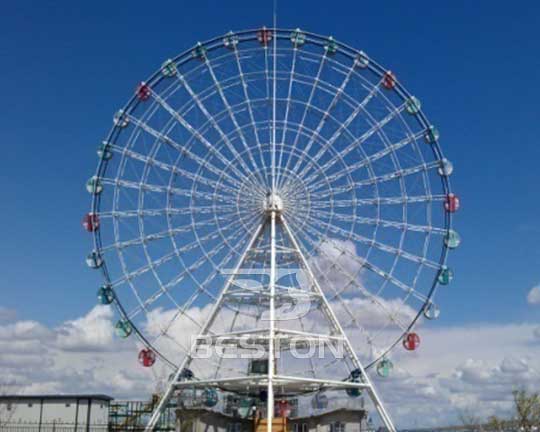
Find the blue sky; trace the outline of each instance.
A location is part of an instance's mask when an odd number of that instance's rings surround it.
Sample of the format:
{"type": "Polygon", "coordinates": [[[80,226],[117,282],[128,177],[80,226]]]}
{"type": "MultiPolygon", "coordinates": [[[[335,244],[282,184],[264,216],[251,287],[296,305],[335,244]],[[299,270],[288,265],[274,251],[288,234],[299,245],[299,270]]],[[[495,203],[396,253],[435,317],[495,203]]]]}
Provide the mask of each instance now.
{"type": "MultiPolygon", "coordinates": [[[[4,204],[0,217],[3,233],[0,260],[2,267],[3,306],[17,311],[19,318],[33,318],[51,325],[80,315],[94,305],[98,276],[85,268],[84,260],[89,244],[79,220],[90,204],[83,185],[96,166],[95,149],[109,128],[112,114],[131,95],[135,84],[153,72],[161,62],[196,42],[230,30],[271,25],[272,2],[233,1],[225,8],[219,2],[199,1],[195,2],[161,2],[159,8],[140,2],[121,3],[19,2],[4,5],[0,23],[0,58],[3,80],[1,114],[3,155],[0,161],[1,190],[4,204]]],[[[441,131],[443,148],[456,167],[452,182],[463,203],[455,223],[464,240],[461,249],[450,258],[456,273],[455,283],[439,296],[443,314],[438,324],[527,321],[535,319],[536,312],[527,305],[526,292],[540,280],[537,215],[540,209],[535,190],[540,180],[537,112],[536,103],[540,94],[538,83],[537,29],[540,22],[540,6],[534,2],[517,2],[510,7],[507,2],[477,1],[394,3],[338,1],[327,2],[295,1],[295,7],[283,1],[279,9],[279,26],[298,27],[335,37],[367,52],[398,73],[402,81],[421,98],[427,114],[441,131]]]]}
{"type": "MultiPolygon", "coordinates": [[[[540,383],[539,308],[527,303],[527,293],[540,282],[540,238],[538,186],[540,182],[540,126],[537,103],[540,99],[538,41],[540,3],[531,1],[376,2],[305,0],[279,3],[278,25],[330,35],[364,51],[397,73],[401,81],[422,100],[424,111],[441,132],[441,146],[456,168],[451,182],[462,203],[454,225],[463,238],[462,246],[449,257],[456,276],[453,283],[438,292],[441,318],[424,330],[422,363],[411,357],[383,396],[410,395],[413,386],[423,411],[409,415],[409,406],[399,404],[391,409],[402,425],[413,424],[432,409],[451,410],[445,421],[455,421],[460,408],[483,400],[478,388],[498,397],[485,414],[508,408],[509,388],[514,384],[540,383]],[[492,382],[505,384],[490,391],[492,382]],[[464,394],[459,400],[455,397],[456,388],[464,394]]],[[[2,232],[0,252],[0,350],[13,349],[13,357],[0,359],[0,372],[18,383],[28,383],[27,392],[71,391],[82,381],[91,390],[119,395],[148,394],[147,377],[136,367],[135,348],[112,340],[112,311],[94,307],[101,276],[86,267],[84,260],[91,243],[81,226],[81,218],[91,203],[83,185],[96,168],[96,148],[109,130],[113,113],[131,96],[136,84],[152,73],[164,61],[199,41],[234,30],[272,25],[272,2],[237,0],[226,2],[199,1],[179,2],[49,2],[10,2],[2,5],[0,20],[0,60],[2,83],[0,111],[0,190],[3,204],[0,213],[2,232]],[[35,376],[35,367],[46,363],[51,373],[35,376]],[[18,324],[2,325],[4,319],[18,324]],[[110,370],[101,366],[110,361],[110,370]],[[16,311],[16,318],[5,309],[16,311]]]]}

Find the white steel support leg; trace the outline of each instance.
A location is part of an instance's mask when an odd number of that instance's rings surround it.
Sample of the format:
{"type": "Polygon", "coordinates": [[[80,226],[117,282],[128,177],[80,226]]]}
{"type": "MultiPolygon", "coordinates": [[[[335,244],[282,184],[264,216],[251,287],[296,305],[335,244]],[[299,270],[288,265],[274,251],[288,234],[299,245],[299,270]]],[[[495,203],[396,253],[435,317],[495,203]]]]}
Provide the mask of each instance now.
{"type": "Polygon", "coordinates": [[[272,423],[274,416],[274,393],[273,384],[275,368],[275,292],[276,270],[276,211],[271,211],[271,231],[270,235],[271,239],[270,275],[269,288],[270,293],[269,306],[269,332],[268,355],[268,379],[267,402],[267,428],[268,432],[272,432],[272,423]]]}
{"type": "Polygon", "coordinates": [[[263,221],[256,230],[246,247],[232,273],[229,277],[224,287],[209,316],[201,329],[198,336],[193,342],[187,356],[183,360],[171,380],[169,381],[168,386],[153,413],[145,429],[145,432],[151,432],[155,427],[161,414],[174,391],[175,385],[178,380],[183,369],[189,366],[193,358],[194,353],[198,347],[200,338],[206,335],[208,331],[214,322],[221,307],[225,296],[229,289],[235,276],[238,272],[246,258],[248,251],[252,248],[256,241],[263,231],[263,228],[266,222],[263,221]]]}
{"type": "Polygon", "coordinates": [[[271,255],[270,278],[270,300],[269,305],[270,311],[268,359],[268,379],[267,402],[267,431],[272,432],[272,424],[274,416],[274,394],[273,383],[275,368],[275,294],[276,268],[276,203],[275,201],[276,193],[276,102],[277,82],[276,77],[277,55],[277,42],[276,19],[275,4],[274,6],[274,23],[273,46],[273,71],[272,94],[272,140],[271,163],[271,207],[272,209],[270,217],[271,221],[271,255]]]}
{"type": "Polygon", "coordinates": [[[347,336],[329,304],[327,299],[312,271],[296,239],[293,235],[285,219],[281,215],[281,222],[309,275],[315,287],[323,302],[323,310],[327,316],[335,330],[343,337],[347,350],[355,367],[360,370],[364,381],[368,386],[368,393],[386,428],[391,432],[397,432],[390,417],[383,405],[381,400],[377,394],[373,385],[362,365],[347,336]]]}

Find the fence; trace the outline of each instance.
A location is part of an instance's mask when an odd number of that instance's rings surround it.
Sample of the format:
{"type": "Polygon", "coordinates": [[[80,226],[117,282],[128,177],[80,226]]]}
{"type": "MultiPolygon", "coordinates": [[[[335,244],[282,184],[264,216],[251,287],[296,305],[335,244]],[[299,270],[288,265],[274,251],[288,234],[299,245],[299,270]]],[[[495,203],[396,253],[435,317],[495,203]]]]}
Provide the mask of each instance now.
{"type": "Polygon", "coordinates": [[[37,424],[31,423],[33,424],[5,424],[7,425],[0,424],[0,432],[108,432],[109,428],[108,425],[92,425],[88,426],[85,424],[79,424],[51,423],[37,424]]]}

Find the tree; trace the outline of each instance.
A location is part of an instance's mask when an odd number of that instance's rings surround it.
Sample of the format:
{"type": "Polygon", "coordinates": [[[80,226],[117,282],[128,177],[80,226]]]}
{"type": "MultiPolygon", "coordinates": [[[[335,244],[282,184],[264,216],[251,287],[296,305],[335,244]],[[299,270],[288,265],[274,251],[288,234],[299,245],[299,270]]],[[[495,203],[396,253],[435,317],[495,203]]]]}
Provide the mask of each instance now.
{"type": "Polygon", "coordinates": [[[514,422],[506,420],[503,420],[493,415],[488,418],[486,426],[486,429],[493,432],[503,432],[510,429],[513,429],[513,424],[514,422]]]}
{"type": "Polygon", "coordinates": [[[529,393],[524,389],[512,391],[515,412],[513,418],[509,420],[505,420],[495,416],[490,417],[486,425],[488,430],[496,432],[502,432],[508,430],[516,430],[522,432],[531,432],[540,430],[540,397],[539,393],[529,393]]]}
{"type": "Polygon", "coordinates": [[[537,393],[528,394],[526,390],[522,389],[513,391],[513,397],[516,414],[516,422],[518,427],[525,432],[530,432],[540,427],[540,395],[537,393]]]}
{"type": "Polygon", "coordinates": [[[479,417],[473,411],[469,409],[464,409],[466,410],[461,411],[459,415],[460,422],[464,426],[464,430],[471,432],[477,431],[481,430],[481,422],[479,417]]]}

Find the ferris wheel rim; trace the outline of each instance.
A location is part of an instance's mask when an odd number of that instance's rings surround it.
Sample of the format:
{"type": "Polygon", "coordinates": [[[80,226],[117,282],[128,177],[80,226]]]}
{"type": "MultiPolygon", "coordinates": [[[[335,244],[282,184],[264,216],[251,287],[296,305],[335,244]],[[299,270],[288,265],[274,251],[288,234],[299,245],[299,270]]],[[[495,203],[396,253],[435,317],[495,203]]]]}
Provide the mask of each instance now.
{"type": "MultiPolygon", "coordinates": [[[[410,331],[415,325],[429,304],[438,285],[435,278],[423,306],[419,308],[416,315],[405,331],[410,331]]],[[[154,350],[159,357],[173,367],[176,367],[174,363],[160,353],[136,326],[132,323],[134,333],[138,336],[144,345],[154,350]]],[[[306,36],[308,42],[323,47],[328,38],[314,33],[302,31],[306,36]]],[[[181,65],[193,60],[190,55],[194,48],[193,47],[171,59],[176,64],[181,65]]],[[[280,29],[268,28],[278,39],[288,39],[295,29],[280,29]]],[[[336,41],[342,52],[352,58],[362,52],[336,41]]],[[[207,40],[202,44],[209,50],[217,48],[216,43],[220,43],[227,34],[207,40]]],[[[247,41],[256,38],[256,32],[261,29],[253,29],[233,33],[240,37],[245,37],[247,41]]],[[[100,231],[95,231],[93,235],[94,250],[99,252],[103,248],[100,231]]],[[[366,370],[370,368],[393,349],[402,339],[397,339],[386,351],[366,366],[366,370]]],[[[421,108],[415,117],[426,130],[431,125],[421,108]]],[[[91,209],[93,213],[100,214],[100,194],[93,194],[91,209]]],[[[396,84],[396,92],[405,100],[412,96],[398,80],[396,84]]],[[[145,81],[150,86],[164,79],[160,72],[160,68],[145,81]]],[[[435,157],[441,161],[444,157],[437,139],[431,146],[435,157]]],[[[126,113],[140,102],[134,94],[121,111],[126,113]]],[[[451,193],[450,182],[448,176],[440,176],[445,196],[451,193]]],[[[438,261],[441,267],[446,264],[449,248],[444,244],[438,261]]],[[[95,174],[97,178],[102,178],[106,169],[107,161],[101,159],[95,174]]],[[[114,303],[123,319],[129,319],[128,313],[115,296],[114,303]]],[[[109,133],[106,142],[111,143],[120,132],[120,128],[115,124],[109,133]]],[[[444,222],[447,231],[452,229],[452,214],[445,211],[444,222]]],[[[373,68],[382,75],[387,71],[370,57],[370,68],[373,68]]],[[[105,260],[102,266],[102,270],[107,285],[112,283],[105,260]]]]}

